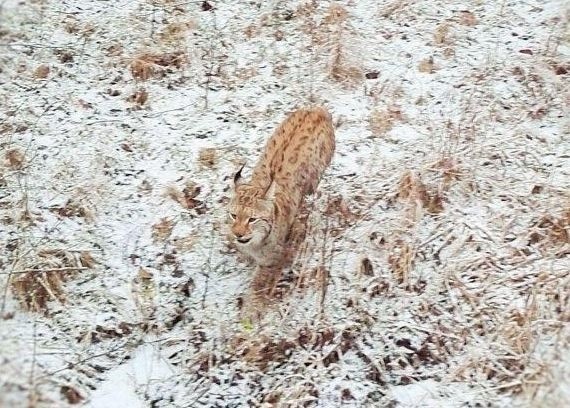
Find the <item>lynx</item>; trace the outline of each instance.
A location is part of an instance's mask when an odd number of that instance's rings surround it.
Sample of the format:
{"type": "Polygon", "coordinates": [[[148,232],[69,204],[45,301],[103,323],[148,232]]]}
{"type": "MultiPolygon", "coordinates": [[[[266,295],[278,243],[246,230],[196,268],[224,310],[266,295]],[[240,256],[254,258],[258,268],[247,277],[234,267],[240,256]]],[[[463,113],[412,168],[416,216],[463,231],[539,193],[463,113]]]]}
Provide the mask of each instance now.
{"type": "Polygon", "coordinates": [[[266,144],[264,152],[255,167],[250,182],[244,182],[242,178],[243,167],[234,175],[234,194],[229,205],[229,213],[232,221],[230,237],[239,251],[258,265],[258,270],[273,270],[283,264],[291,230],[306,195],[314,193],[326,168],[330,164],[335,148],[335,139],[331,116],[325,109],[317,107],[309,109],[300,109],[290,114],[277,128],[266,144]]]}

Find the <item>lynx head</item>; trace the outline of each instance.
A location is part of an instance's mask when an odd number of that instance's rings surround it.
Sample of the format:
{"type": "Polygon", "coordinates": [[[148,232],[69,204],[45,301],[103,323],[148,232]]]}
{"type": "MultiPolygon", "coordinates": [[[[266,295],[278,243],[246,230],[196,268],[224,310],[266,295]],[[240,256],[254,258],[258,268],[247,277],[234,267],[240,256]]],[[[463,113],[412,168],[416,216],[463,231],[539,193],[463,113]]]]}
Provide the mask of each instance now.
{"type": "Polygon", "coordinates": [[[234,193],[229,205],[229,216],[231,220],[231,234],[237,246],[259,246],[270,233],[272,229],[274,217],[273,212],[272,187],[264,188],[253,184],[243,183],[241,175],[242,168],[234,175],[234,193]]]}

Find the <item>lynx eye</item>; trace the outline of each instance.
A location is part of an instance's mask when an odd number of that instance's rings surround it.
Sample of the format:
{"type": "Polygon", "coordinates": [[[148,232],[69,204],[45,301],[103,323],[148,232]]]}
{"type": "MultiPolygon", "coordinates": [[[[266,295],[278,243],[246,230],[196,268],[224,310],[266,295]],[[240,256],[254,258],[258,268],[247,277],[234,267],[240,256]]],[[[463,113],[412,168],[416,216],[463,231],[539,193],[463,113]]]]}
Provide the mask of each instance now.
{"type": "Polygon", "coordinates": [[[231,219],[234,220],[235,220],[236,216],[236,215],[235,213],[231,213],[229,214],[231,219]]]}
{"type": "Polygon", "coordinates": [[[250,223],[254,223],[260,220],[258,218],[254,218],[252,217],[253,218],[249,218],[248,222],[250,223]]]}

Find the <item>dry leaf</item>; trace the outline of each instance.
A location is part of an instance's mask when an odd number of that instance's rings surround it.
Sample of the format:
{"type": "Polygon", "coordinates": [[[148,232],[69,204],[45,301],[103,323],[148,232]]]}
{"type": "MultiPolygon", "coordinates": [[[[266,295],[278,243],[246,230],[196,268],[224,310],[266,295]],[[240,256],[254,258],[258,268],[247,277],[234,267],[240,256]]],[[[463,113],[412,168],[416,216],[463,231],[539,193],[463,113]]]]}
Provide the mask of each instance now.
{"type": "Polygon", "coordinates": [[[167,239],[171,234],[174,227],[173,221],[167,218],[162,218],[160,221],[152,226],[152,236],[155,241],[163,241],[167,239]]]}
{"type": "Polygon", "coordinates": [[[142,106],[147,102],[148,98],[148,92],[143,88],[141,88],[127,98],[127,101],[133,103],[138,106],[142,106]]]}
{"type": "Polygon", "coordinates": [[[216,149],[212,148],[204,148],[199,152],[199,156],[198,160],[200,164],[206,167],[210,168],[215,166],[217,159],[216,149]]]}
{"type": "Polygon", "coordinates": [[[447,23],[443,23],[437,27],[434,33],[434,39],[435,43],[440,45],[445,43],[448,42],[448,38],[450,30],[450,25],[447,23]]]}
{"type": "Polygon", "coordinates": [[[467,26],[473,26],[477,24],[477,19],[473,13],[467,10],[465,10],[460,12],[459,17],[459,24],[467,26]]]}
{"type": "Polygon", "coordinates": [[[145,280],[150,280],[153,278],[153,274],[149,271],[146,269],[142,267],[139,268],[138,276],[140,279],[145,280]]]}
{"type": "Polygon", "coordinates": [[[430,73],[430,74],[435,72],[434,58],[431,55],[430,57],[425,59],[421,61],[418,67],[418,70],[423,73],[430,73]]]}
{"type": "Polygon", "coordinates": [[[50,67],[46,64],[42,64],[35,69],[33,76],[37,79],[43,79],[47,78],[50,72],[50,67]]]}
{"type": "Polygon", "coordinates": [[[25,158],[24,154],[20,149],[14,148],[9,150],[5,153],[5,157],[9,167],[18,170],[23,168],[25,162],[25,158]]]}
{"type": "Polygon", "coordinates": [[[92,268],[95,266],[96,262],[91,253],[86,251],[82,251],[80,254],[79,258],[80,264],[84,267],[88,268],[92,268]]]}
{"type": "Polygon", "coordinates": [[[145,81],[152,77],[154,73],[154,69],[153,65],[143,60],[139,59],[135,59],[130,66],[131,73],[134,79],[141,80],[145,81]]]}

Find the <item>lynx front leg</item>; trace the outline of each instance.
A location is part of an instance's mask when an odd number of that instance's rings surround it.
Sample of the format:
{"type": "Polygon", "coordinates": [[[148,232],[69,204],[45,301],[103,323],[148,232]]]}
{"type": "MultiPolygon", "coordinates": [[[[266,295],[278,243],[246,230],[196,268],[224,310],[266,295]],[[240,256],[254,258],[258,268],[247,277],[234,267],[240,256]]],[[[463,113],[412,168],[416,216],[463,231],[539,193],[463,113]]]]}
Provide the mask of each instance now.
{"type": "Polygon", "coordinates": [[[257,266],[256,271],[251,283],[251,295],[255,298],[262,297],[269,300],[281,272],[280,267],[272,266],[257,266]]]}
{"type": "Polygon", "coordinates": [[[276,285],[281,274],[281,268],[273,266],[258,266],[253,277],[248,293],[245,299],[242,312],[243,319],[248,320],[252,323],[259,322],[263,314],[272,303],[272,296],[276,285]]]}

